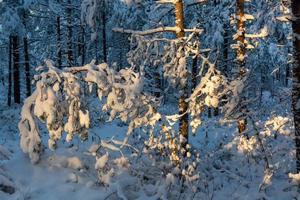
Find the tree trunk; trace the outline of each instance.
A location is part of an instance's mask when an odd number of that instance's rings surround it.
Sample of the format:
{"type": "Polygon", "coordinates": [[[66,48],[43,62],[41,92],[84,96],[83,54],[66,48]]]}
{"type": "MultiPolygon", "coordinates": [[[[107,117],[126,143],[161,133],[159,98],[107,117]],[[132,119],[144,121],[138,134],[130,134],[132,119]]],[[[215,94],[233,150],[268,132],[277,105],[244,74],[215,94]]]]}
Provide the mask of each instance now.
{"type": "MultiPolygon", "coordinates": [[[[245,0],[237,0],[237,6],[236,4],[237,10],[237,26],[238,36],[237,40],[238,44],[237,53],[237,62],[239,70],[239,74],[238,76],[242,78],[244,76],[245,76],[246,71],[245,68],[245,57],[246,53],[245,48],[245,27],[244,14],[245,16],[244,10],[244,6],[245,0]]],[[[238,129],[239,133],[243,133],[246,129],[246,123],[247,125],[246,119],[239,119],[238,124],[238,129]]],[[[242,110],[239,112],[243,112],[242,110]]]]}
{"type": "Polygon", "coordinates": [[[13,69],[14,87],[14,102],[19,104],[20,102],[21,104],[20,93],[20,81],[19,66],[19,62],[20,58],[19,53],[19,49],[18,42],[19,44],[18,37],[19,36],[12,36],[13,54],[13,69]]]}
{"type": "Polygon", "coordinates": [[[11,106],[11,99],[12,83],[12,36],[9,36],[9,55],[8,70],[8,89],[7,104],[9,106],[11,106]]]}
{"type": "Polygon", "coordinates": [[[296,62],[293,68],[293,72],[292,101],[292,106],[294,118],[295,133],[296,153],[296,162],[297,170],[298,174],[300,171],[300,37],[299,39],[300,31],[300,1],[296,0],[292,0],[292,9],[295,19],[292,23],[293,31],[295,35],[294,46],[294,53],[295,53],[294,57],[296,62]]]}
{"type": "MultiPolygon", "coordinates": [[[[61,33],[61,20],[60,16],[57,16],[56,20],[57,38],[57,66],[58,68],[62,68],[62,48],[61,33]]],[[[59,3],[59,1],[56,2],[59,3]]]]}
{"type": "Polygon", "coordinates": [[[71,67],[74,65],[73,50],[73,44],[72,40],[73,36],[72,23],[72,5],[71,0],[68,0],[67,11],[67,49],[68,47],[67,54],[68,66],[71,67]]]}
{"type": "Polygon", "coordinates": [[[197,57],[193,58],[192,63],[192,89],[193,91],[196,87],[198,83],[197,79],[198,71],[198,65],[197,67],[198,61],[198,57],[196,56],[197,57]]]}
{"type": "Polygon", "coordinates": [[[81,22],[80,27],[80,35],[78,41],[78,52],[81,59],[81,65],[83,66],[85,63],[85,30],[83,25],[81,22]]]}
{"type": "Polygon", "coordinates": [[[26,86],[26,95],[28,98],[31,94],[31,86],[30,69],[29,53],[28,48],[28,41],[27,37],[25,37],[23,38],[24,48],[24,52],[25,70],[26,86]]]}
{"type": "Polygon", "coordinates": [[[103,25],[102,28],[102,42],[103,56],[103,60],[106,64],[107,62],[107,44],[106,37],[107,39],[106,34],[106,5],[105,0],[102,0],[102,17],[101,15],[103,25]]]}
{"type": "Polygon", "coordinates": [[[229,68],[228,65],[228,61],[229,57],[228,55],[228,51],[230,47],[229,46],[229,41],[228,36],[229,38],[228,32],[228,28],[229,28],[227,24],[226,23],[228,22],[223,22],[225,23],[224,26],[224,34],[223,51],[223,70],[225,73],[225,75],[228,75],[229,68]]]}
{"type": "MultiPolygon", "coordinates": [[[[188,144],[188,130],[189,126],[188,121],[188,112],[187,114],[188,107],[188,103],[185,101],[188,97],[188,86],[187,82],[186,82],[181,85],[182,89],[180,98],[179,99],[179,115],[183,115],[180,117],[179,124],[179,132],[181,136],[181,144],[185,149],[187,142],[188,144]]],[[[179,30],[181,30],[176,33],[177,38],[181,38],[185,36],[184,29],[184,18],[183,1],[181,0],[177,0],[175,4],[175,8],[176,26],[179,30]]],[[[187,75],[188,74],[184,75],[187,76],[187,75]]]]}

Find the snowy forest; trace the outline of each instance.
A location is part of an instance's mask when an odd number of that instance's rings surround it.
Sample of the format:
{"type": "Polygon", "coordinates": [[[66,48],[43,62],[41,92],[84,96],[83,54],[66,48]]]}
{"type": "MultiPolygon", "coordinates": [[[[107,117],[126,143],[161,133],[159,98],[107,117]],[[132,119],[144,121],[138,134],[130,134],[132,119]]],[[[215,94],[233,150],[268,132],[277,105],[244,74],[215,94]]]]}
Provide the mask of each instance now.
{"type": "Polygon", "coordinates": [[[294,0],[0,0],[0,200],[216,200],[300,200],[300,1],[294,0]]]}

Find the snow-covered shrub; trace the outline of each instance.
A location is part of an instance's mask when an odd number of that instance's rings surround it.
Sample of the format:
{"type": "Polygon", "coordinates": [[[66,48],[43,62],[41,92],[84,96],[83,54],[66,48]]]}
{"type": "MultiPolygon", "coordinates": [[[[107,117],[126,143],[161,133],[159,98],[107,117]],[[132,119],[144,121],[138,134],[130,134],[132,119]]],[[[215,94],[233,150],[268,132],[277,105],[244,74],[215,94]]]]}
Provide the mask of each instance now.
{"type": "Polygon", "coordinates": [[[24,152],[29,154],[33,163],[39,161],[39,155],[42,149],[40,136],[36,121],[36,117],[46,124],[49,134],[48,146],[53,150],[56,146],[56,141],[61,139],[63,132],[67,132],[66,141],[71,141],[76,133],[83,140],[87,139],[88,129],[90,125],[90,119],[89,112],[86,108],[84,99],[86,94],[84,89],[87,85],[91,92],[94,85],[96,84],[99,98],[105,100],[102,110],[110,113],[110,121],[117,117],[124,122],[128,122],[129,124],[127,135],[130,135],[135,128],[142,126],[151,128],[154,127],[156,121],[160,119],[160,115],[155,112],[155,108],[156,100],[152,96],[143,94],[143,72],[135,72],[131,69],[123,69],[117,72],[105,64],[95,65],[94,62],[81,67],[67,68],[61,70],[55,67],[52,62],[48,60],[45,67],[41,67],[37,68],[43,72],[35,76],[36,84],[36,91],[25,101],[22,112],[22,118],[19,124],[21,136],[21,146],[24,152]]]}

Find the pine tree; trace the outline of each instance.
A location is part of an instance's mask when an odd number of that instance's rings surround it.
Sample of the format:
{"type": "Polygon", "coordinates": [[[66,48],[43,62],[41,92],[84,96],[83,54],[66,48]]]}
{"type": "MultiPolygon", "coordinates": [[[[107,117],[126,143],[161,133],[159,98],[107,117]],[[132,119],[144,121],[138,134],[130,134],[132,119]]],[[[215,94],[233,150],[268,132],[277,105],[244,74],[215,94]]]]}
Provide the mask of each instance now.
{"type": "MultiPolygon", "coordinates": [[[[182,146],[185,147],[188,142],[188,133],[189,123],[187,110],[188,108],[188,103],[185,101],[188,97],[188,85],[187,81],[181,85],[181,86],[182,93],[179,99],[179,114],[181,117],[179,123],[179,132],[181,136],[186,140],[182,142],[182,146]]],[[[179,39],[185,36],[184,29],[184,19],[183,2],[182,0],[178,0],[175,5],[175,9],[176,29],[181,30],[176,33],[177,38],[179,39]]],[[[185,74],[185,77],[181,77],[183,78],[187,78],[188,74],[185,74]]]]}
{"type": "Polygon", "coordinates": [[[24,50],[24,58],[25,70],[26,86],[26,95],[28,98],[31,94],[31,83],[30,72],[30,68],[29,51],[28,43],[28,39],[26,36],[23,38],[24,50]]]}
{"type": "MultiPolygon", "coordinates": [[[[237,8],[236,14],[237,18],[237,26],[238,36],[237,40],[238,44],[237,53],[237,66],[239,70],[239,74],[238,75],[239,77],[243,77],[246,73],[245,68],[246,61],[245,63],[246,50],[245,31],[245,15],[244,8],[245,0],[237,0],[236,8],[237,8]]],[[[240,119],[238,122],[238,129],[239,133],[243,133],[246,129],[246,119],[240,119]]],[[[243,110],[239,111],[242,112],[243,112],[243,110]]],[[[241,114],[242,116],[244,115],[242,114],[241,114]]]]}
{"type": "MultiPolygon", "coordinates": [[[[56,34],[57,40],[56,38],[57,42],[56,40],[57,46],[56,44],[57,50],[57,65],[60,69],[62,66],[62,49],[61,32],[61,19],[60,15],[57,15],[56,20],[56,34]]],[[[61,1],[57,0],[57,3],[61,3],[59,2],[61,1]]]]}
{"type": "Polygon", "coordinates": [[[292,0],[292,8],[293,14],[295,18],[292,24],[294,35],[295,33],[294,48],[294,57],[296,62],[295,63],[293,70],[293,79],[292,98],[292,105],[294,118],[295,132],[296,154],[297,172],[300,172],[300,104],[300,52],[300,2],[297,0],[292,0]]]}
{"type": "Polygon", "coordinates": [[[14,102],[18,104],[21,103],[20,92],[20,73],[19,64],[20,60],[19,47],[19,38],[17,35],[13,35],[12,37],[12,41],[13,57],[13,73],[14,91],[14,102]]]}
{"type": "Polygon", "coordinates": [[[11,106],[12,86],[12,37],[10,34],[9,39],[9,53],[8,58],[9,56],[8,65],[8,87],[7,104],[9,106],[11,106]]]}

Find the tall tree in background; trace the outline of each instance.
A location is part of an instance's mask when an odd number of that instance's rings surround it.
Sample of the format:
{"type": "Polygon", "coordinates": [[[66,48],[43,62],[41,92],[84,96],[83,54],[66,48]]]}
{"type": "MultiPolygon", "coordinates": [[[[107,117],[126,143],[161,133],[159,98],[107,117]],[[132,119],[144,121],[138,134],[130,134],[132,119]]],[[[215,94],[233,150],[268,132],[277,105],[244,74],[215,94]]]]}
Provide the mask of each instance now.
{"type": "Polygon", "coordinates": [[[78,39],[78,52],[81,59],[81,63],[79,64],[84,65],[85,63],[85,47],[86,49],[85,44],[85,28],[82,22],[80,22],[80,35],[78,39]]]}
{"type": "MultiPolygon", "coordinates": [[[[185,140],[182,145],[185,147],[188,142],[188,133],[189,123],[187,110],[188,108],[188,103],[185,101],[188,97],[188,84],[186,80],[181,86],[183,88],[179,88],[182,90],[180,95],[181,95],[179,99],[179,113],[180,117],[179,126],[179,130],[180,134],[185,140]]],[[[176,35],[178,39],[179,39],[185,36],[184,29],[184,19],[183,2],[182,0],[178,0],[175,4],[175,12],[176,28],[181,31],[176,31],[176,35]]],[[[187,79],[188,74],[186,73],[183,78],[187,79]]]]}
{"type": "MultiPolygon", "coordinates": [[[[24,52],[24,60],[25,70],[26,88],[26,95],[28,98],[31,94],[31,86],[30,69],[29,51],[29,49],[28,38],[26,34],[25,34],[23,38],[23,42],[24,48],[23,46],[24,52]]],[[[23,23],[25,30],[27,27],[26,28],[27,21],[26,23],[27,15],[25,8],[23,11],[23,23]]]]}
{"type": "Polygon", "coordinates": [[[297,172],[300,172],[300,1],[296,0],[292,0],[292,9],[294,17],[293,24],[292,22],[293,31],[295,36],[294,43],[294,52],[295,64],[293,70],[293,77],[292,98],[292,105],[294,117],[295,132],[296,154],[297,172]]]}
{"type": "Polygon", "coordinates": [[[71,0],[68,0],[67,3],[67,7],[66,11],[67,15],[67,59],[68,65],[69,67],[73,66],[74,62],[73,47],[73,32],[72,27],[73,29],[72,22],[72,4],[71,0]]]}
{"type": "Polygon", "coordinates": [[[102,42],[103,56],[103,60],[106,64],[107,62],[107,44],[106,37],[107,39],[106,32],[106,4],[105,0],[102,0],[102,11],[101,15],[102,21],[102,42]]]}
{"type": "MultiPolygon", "coordinates": [[[[61,30],[61,18],[59,14],[58,14],[56,18],[56,31],[57,37],[56,35],[57,39],[56,38],[57,46],[57,64],[60,69],[62,66],[62,47],[61,30]]],[[[59,2],[61,1],[57,0],[57,3],[61,3],[59,2]]]]}
{"type": "Polygon", "coordinates": [[[26,95],[28,98],[31,94],[31,86],[30,69],[30,65],[29,54],[28,39],[26,35],[23,39],[24,49],[24,60],[25,70],[26,86],[26,95]]]}
{"type": "MultiPolygon", "coordinates": [[[[245,63],[246,50],[245,31],[245,15],[244,8],[245,0],[237,0],[236,5],[237,11],[236,15],[237,21],[237,36],[238,34],[237,40],[238,44],[237,51],[237,62],[239,74],[238,75],[239,78],[243,78],[245,75],[246,71],[245,67],[246,61],[245,63]]],[[[239,119],[238,122],[238,130],[240,134],[246,130],[246,119],[239,119]]],[[[243,112],[243,108],[239,111],[243,112]]],[[[241,115],[243,118],[243,114],[242,112],[241,115]]]]}
{"type": "Polygon", "coordinates": [[[13,35],[12,37],[12,41],[13,57],[13,70],[14,94],[14,102],[19,104],[20,102],[21,104],[20,91],[20,75],[19,64],[20,60],[19,49],[19,38],[17,35],[13,35]]]}
{"type": "Polygon", "coordinates": [[[8,87],[7,104],[9,106],[11,106],[11,102],[12,90],[12,37],[10,34],[9,39],[9,53],[8,58],[9,56],[8,65],[8,87]]]}

